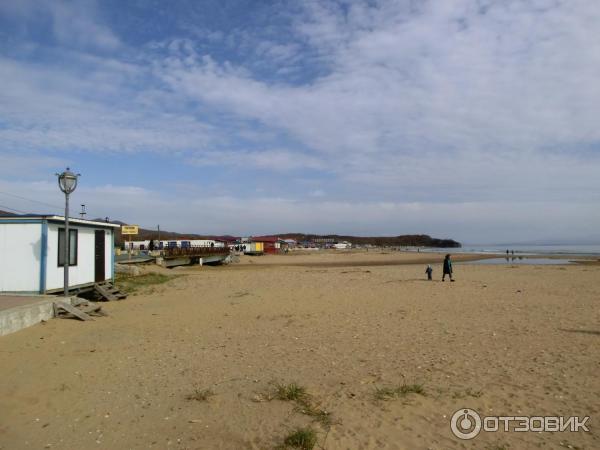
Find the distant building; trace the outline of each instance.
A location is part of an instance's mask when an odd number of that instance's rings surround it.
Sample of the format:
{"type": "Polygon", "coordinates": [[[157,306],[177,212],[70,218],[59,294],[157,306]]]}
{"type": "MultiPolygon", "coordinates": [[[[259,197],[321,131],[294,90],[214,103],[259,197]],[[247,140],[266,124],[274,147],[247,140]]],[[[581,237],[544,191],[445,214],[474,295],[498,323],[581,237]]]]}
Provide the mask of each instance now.
{"type": "Polygon", "coordinates": [[[263,247],[263,252],[273,254],[279,253],[281,250],[281,245],[282,241],[278,237],[272,236],[260,236],[254,237],[254,235],[251,239],[252,242],[257,243],[262,243],[263,247]]]}
{"type": "MultiPolygon", "coordinates": [[[[225,247],[226,242],[214,239],[180,239],[176,240],[153,240],[155,250],[159,250],[165,248],[172,248],[176,247],[180,248],[199,247],[225,247]]],[[[124,249],[141,250],[149,250],[150,246],[150,240],[145,240],[141,241],[124,241],[124,249]]]]}
{"type": "Polygon", "coordinates": [[[336,243],[332,245],[333,248],[338,249],[348,249],[352,248],[352,244],[350,242],[344,241],[342,242],[336,243]]]}
{"type": "Polygon", "coordinates": [[[333,244],[335,243],[335,239],[333,238],[314,238],[313,241],[314,243],[319,244],[333,244]]]}
{"type": "MultiPolygon", "coordinates": [[[[64,217],[52,215],[13,215],[0,217],[0,293],[39,294],[62,292],[64,285],[64,247],[66,243],[65,236],[64,217]]],[[[69,281],[69,288],[80,288],[90,286],[97,282],[112,281],[114,277],[114,248],[115,230],[121,226],[109,223],[70,218],[69,223],[69,281]]]]}
{"type": "Polygon", "coordinates": [[[260,255],[264,254],[264,244],[261,242],[252,242],[248,241],[242,244],[241,245],[241,250],[244,254],[249,255],[260,255]]]}
{"type": "MultiPolygon", "coordinates": [[[[295,240],[293,239],[284,239],[283,242],[287,248],[291,249],[296,247],[298,244],[299,243],[295,240]]],[[[283,247],[283,244],[282,245],[283,247]]]]}

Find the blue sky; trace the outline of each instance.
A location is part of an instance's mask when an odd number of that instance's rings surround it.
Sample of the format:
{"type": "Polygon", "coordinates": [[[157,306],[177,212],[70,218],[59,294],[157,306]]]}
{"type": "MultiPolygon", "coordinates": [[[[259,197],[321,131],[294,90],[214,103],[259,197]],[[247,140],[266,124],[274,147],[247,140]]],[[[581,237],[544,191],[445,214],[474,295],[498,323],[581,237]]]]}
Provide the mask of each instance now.
{"type": "Polygon", "coordinates": [[[212,234],[264,234],[290,231],[382,235],[425,233],[472,243],[515,242],[535,240],[600,242],[600,28],[599,2],[456,0],[440,2],[388,1],[76,1],[0,1],[0,205],[23,211],[59,212],[62,199],[53,174],[68,165],[83,175],[72,203],[85,203],[91,216],[115,218],[149,227],[212,234]]]}

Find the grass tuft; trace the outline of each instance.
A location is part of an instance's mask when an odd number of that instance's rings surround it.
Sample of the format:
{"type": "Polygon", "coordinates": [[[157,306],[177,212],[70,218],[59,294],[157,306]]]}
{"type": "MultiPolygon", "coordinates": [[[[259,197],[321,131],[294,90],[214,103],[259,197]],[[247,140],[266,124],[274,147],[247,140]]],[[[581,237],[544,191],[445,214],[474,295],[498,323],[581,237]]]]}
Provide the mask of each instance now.
{"type": "Polygon", "coordinates": [[[276,384],[276,398],[280,400],[289,401],[296,401],[305,400],[307,396],[306,389],[303,387],[295,383],[291,383],[287,385],[281,384],[276,384]]]}
{"type": "Polygon", "coordinates": [[[315,405],[312,401],[312,397],[303,386],[301,386],[296,383],[292,383],[288,384],[275,384],[275,393],[271,396],[266,397],[269,399],[274,398],[285,401],[290,401],[296,404],[294,411],[308,416],[312,418],[314,422],[320,423],[325,429],[329,429],[334,422],[331,413],[315,405]]]}
{"type": "Polygon", "coordinates": [[[182,275],[168,275],[157,273],[148,273],[143,275],[133,276],[122,274],[117,274],[115,282],[118,287],[130,294],[150,286],[162,284],[181,276],[182,275]]]}
{"type": "Polygon", "coordinates": [[[285,437],[284,442],[285,447],[289,447],[304,450],[312,450],[315,446],[317,442],[317,433],[311,428],[298,428],[285,437]]]}
{"type": "Polygon", "coordinates": [[[477,398],[481,397],[483,394],[483,392],[481,391],[474,391],[470,388],[469,387],[466,391],[466,395],[469,396],[477,398]]]}
{"type": "Polygon", "coordinates": [[[412,393],[421,395],[425,396],[425,391],[423,385],[419,384],[405,384],[395,387],[388,387],[378,388],[376,387],[375,391],[374,396],[376,400],[391,400],[389,399],[404,397],[412,393]]]}
{"type": "Polygon", "coordinates": [[[470,388],[469,388],[462,392],[456,392],[453,394],[453,398],[456,399],[461,399],[467,397],[471,397],[478,398],[482,396],[484,392],[480,391],[476,391],[470,388]]]}
{"type": "Polygon", "coordinates": [[[320,423],[325,429],[329,429],[334,422],[331,412],[326,411],[311,404],[307,401],[302,401],[297,404],[295,411],[308,416],[312,418],[316,422],[320,423]]]}
{"type": "Polygon", "coordinates": [[[196,388],[192,393],[187,395],[186,398],[188,400],[193,400],[197,401],[204,402],[208,401],[209,398],[215,395],[213,391],[209,389],[202,389],[196,388]]]}

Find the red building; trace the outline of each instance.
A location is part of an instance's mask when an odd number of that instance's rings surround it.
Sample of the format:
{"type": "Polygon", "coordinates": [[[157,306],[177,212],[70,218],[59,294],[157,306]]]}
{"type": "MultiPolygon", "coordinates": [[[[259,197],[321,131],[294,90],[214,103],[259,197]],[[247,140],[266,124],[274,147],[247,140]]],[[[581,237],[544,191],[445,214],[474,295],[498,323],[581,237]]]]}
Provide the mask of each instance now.
{"type": "Polygon", "coordinates": [[[271,254],[275,254],[281,252],[281,243],[279,238],[274,236],[260,236],[256,237],[252,237],[250,240],[253,242],[258,242],[263,243],[263,249],[264,253],[271,254]]]}

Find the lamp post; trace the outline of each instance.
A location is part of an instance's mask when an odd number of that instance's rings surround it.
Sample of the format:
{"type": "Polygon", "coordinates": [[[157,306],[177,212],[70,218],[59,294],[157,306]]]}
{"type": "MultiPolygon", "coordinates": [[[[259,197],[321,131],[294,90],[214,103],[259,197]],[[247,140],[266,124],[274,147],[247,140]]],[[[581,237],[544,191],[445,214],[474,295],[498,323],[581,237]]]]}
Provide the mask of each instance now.
{"type": "Polygon", "coordinates": [[[64,296],[68,298],[69,284],[70,249],[69,222],[69,196],[76,188],[79,174],[75,174],[67,167],[66,171],[62,172],[61,174],[57,174],[59,187],[61,191],[65,194],[65,229],[64,262],[64,296]]]}

